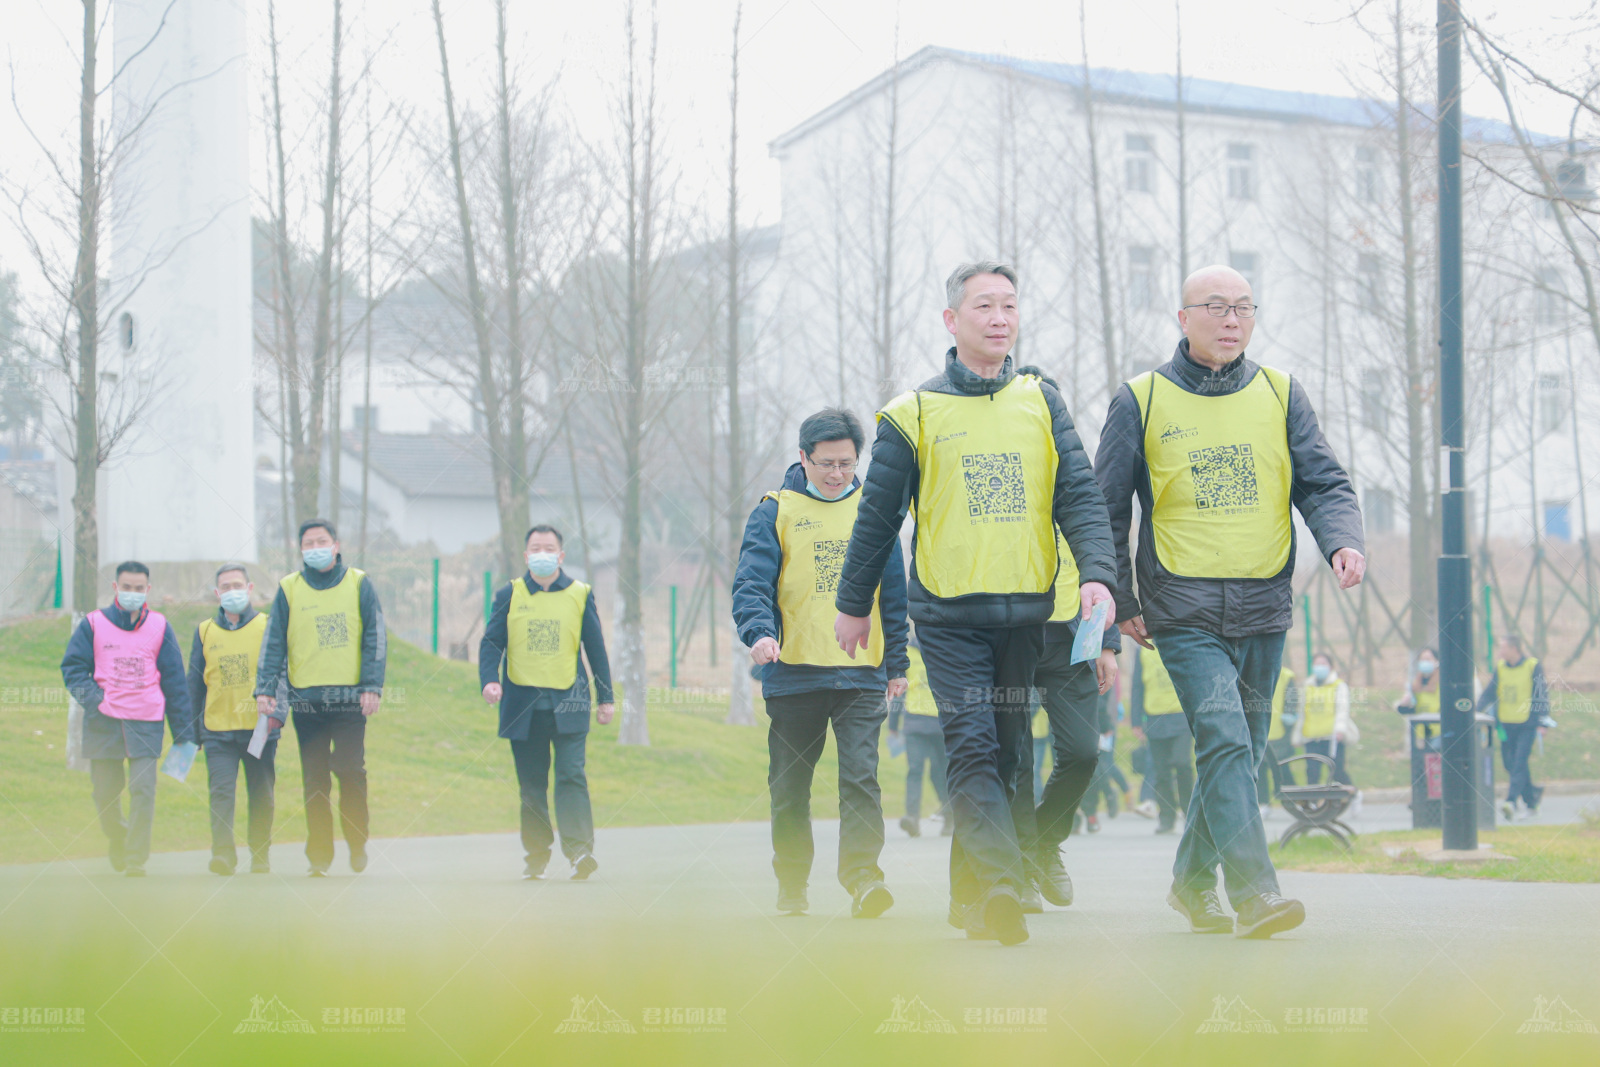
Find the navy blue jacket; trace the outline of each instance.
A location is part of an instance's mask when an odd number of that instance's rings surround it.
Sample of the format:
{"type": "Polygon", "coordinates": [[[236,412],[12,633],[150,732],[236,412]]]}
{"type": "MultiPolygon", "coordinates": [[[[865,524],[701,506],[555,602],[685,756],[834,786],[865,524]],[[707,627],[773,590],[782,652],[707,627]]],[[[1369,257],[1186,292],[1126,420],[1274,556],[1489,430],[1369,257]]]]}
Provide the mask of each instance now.
{"type": "MultiPolygon", "coordinates": [[[[763,697],[781,696],[831,689],[885,689],[888,679],[904,677],[910,664],[905,651],[908,632],[906,616],[906,579],[899,542],[895,539],[884,566],[878,592],[885,656],[881,667],[830,667],[774,662],[759,668],[763,697]]],[[[752,512],[745,530],[732,590],[732,614],[740,639],[747,647],[764,637],[781,638],[777,598],[783,551],[775,528],[779,504],[765,497],[752,512]]],[[[782,488],[805,493],[807,480],[802,465],[797,462],[787,470],[782,488]]],[[[852,492],[861,492],[859,480],[855,481],[852,492]]]]}
{"type": "MultiPolygon", "coordinates": [[[[582,654],[578,658],[574,683],[569,690],[517,685],[506,674],[507,623],[513,587],[509,582],[497,592],[479,651],[480,689],[496,681],[504,687],[499,709],[499,737],[514,740],[526,740],[535,715],[554,714],[556,730],[561,733],[580,733],[589,731],[591,702],[588,680],[583,661],[586,656],[593,673],[598,704],[612,703],[614,698],[607,653],[592,588],[585,604],[581,636],[582,654]]],[[[527,571],[520,579],[529,594],[537,596],[545,592],[527,571]]],[[[569,587],[574,580],[562,571],[551,585],[551,593],[569,587]]]]}
{"type": "MultiPolygon", "coordinates": [[[[95,656],[92,624],[86,616],[71,635],[61,666],[65,688],[83,708],[83,756],[90,759],[112,759],[158,757],[162,749],[163,722],[123,720],[101,714],[98,710],[105,693],[94,680],[95,656]]],[[[193,740],[192,712],[180,648],[169,620],[164,622],[165,632],[156,660],[165,702],[165,721],[174,743],[193,740]]],[[[101,610],[106,618],[119,628],[130,632],[148,620],[149,610],[142,607],[136,619],[128,615],[115,602],[101,610]]]]}
{"type": "MultiPolygon", "coordinates": [[[[241,737],[247,741],[254,730],[212,731],[204,725],[204,712],[207,696],[205,677],[206,662],[200,628],[197,626],[192,642],[187,677],[191,705],[194,715],[194,741],[200,745],[208,738],[222,740],[241,737]]],[[[244,612],[239,615],[237,623],[229,625],[226,614],[220,607],[212,621],[225,630],[233,631],[248,624],[260,613],[252,606],[247,606],[244,612]]],[[[286,679],[280,683],[278,696],[281,702],[287,700],[286,679]]],[[[277,740],[282,731],[275,727],[269,731],[268,741],[277,740]]]]}
{"type": "MultiPolygon", "coordinates": [[[[356,705],[362,692],[382,692],[386,668],[387,638],[382,610],[370,576],[363,575],[359,590],[359,607],[362,625],[362,639],[359,680],[355,687],[321,686],[299,690],[290,686],[286,692],[293,705],[356,705]]],[[[270,611],[267,634],[260,653],[255,694],[279,696],[279,688],[287,679],[287,629],[290,612],[287,598],[280,582],[270,611]]],[[[331,569],[325,572],[303,566],[301,575],[311,587],[320,590],[330,588],[344,579],[347,568],[340,555],[331,569]]],[[[279,707],[280,722],[288,710],[279,707]]]]}

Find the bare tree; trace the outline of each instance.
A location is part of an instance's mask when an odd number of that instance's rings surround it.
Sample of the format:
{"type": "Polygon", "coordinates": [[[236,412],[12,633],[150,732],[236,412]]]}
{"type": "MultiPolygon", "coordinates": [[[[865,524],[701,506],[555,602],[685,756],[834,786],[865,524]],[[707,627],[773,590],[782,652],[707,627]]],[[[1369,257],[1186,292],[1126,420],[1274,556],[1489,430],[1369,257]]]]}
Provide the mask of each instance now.
{"type": "Polygon", "coordinates": [[[1093,216],[1103,352],[1105,364],[1107,398],[1114,396],[1122,378],[1115,342],[1115,322],[1110,272],[1107,249],[1096,126],[1096,109],[1087,41],[1086,0],[1079,0],[1079,13],[1082,63],[1082,103],[1087,143],[1088,164],[1093,216]]]}

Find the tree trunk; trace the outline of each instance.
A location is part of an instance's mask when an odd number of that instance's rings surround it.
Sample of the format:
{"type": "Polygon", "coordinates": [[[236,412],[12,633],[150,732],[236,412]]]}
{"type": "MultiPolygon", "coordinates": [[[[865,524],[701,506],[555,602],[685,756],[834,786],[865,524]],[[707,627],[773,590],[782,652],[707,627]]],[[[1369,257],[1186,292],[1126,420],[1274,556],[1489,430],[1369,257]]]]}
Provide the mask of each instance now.
{"type": "Polygon", "coordinates": [[[98,244],[101,197],[96,120],[96,5],[94,0],[83,0],[82,46],[83,52],[80,97],[80,180],[78,206],[78,246],[74,278],[73,302],[77,328],[77,354],[73,512],[74,526],[74,555],[73,610],[85,614],[97,607],[99,555],[97,512],[97,481],[100,459],[98,413],[98,244]]]}
{"type": "Polygon", "coordinates": [[[1114,332],[1115,328],[1110,274],[1107,253],[1098,156],[1094,102],[1087,41],[1085,0],[1080,0],[1080,31],[1082,42],[1083,80],[1083,103],[1088,145],[1090,180],[1095,238],[1102,339],[1108,403],[1114,396],[1122,378],[1116,353],[1114,332]]]}
{"type": "Polygon", "coordinates": [[[880,285],[879,334],[877,341],[879,378],[877,396],[879,407],[886,406],[898,392],[894,375],[894,293],[896,278],[895,246],[897,201],[896,192],[899,105],[899,26],[896,22],[895,65],[891,74],[889,108],[885,200],[883,223],[883,260],[880,285]]]}
{"type": "MultiPolygon", "coordinates": [[[[277,272],[276,301],[278,353],[286,405],[280,413],[280,428],[291,454],[281,473],[285,486],[294,490],[295,510],[285,509],[283,520],[287,531],[309,516],[300,510],[298,488],[304,437],[303,413],[301,405],[301,378],[298,345],[298,318],[295,306],[290,242],[287,221],[287,177],[278,47],[275,25],[275,4],[268,2],[270,71],[273,106],[273,133],[277,183],[276,214],[274,221],[275,264],[277,272]]],[[[293,567],[292,550],[286,566],[293,567]]],[[[316,493],[313,481],[312,500],[314,506],[316,493]]]]}
{"type": "Polygon", "coordinates": [[[528,450],[526,435],[525,357],[521,300],[522,254],[518,236],[519,223],[512,163],[511,115],[507,55],[507,0],[497,0],[497,57],[499,80],[498,114],[500,145],[499,187],[504,238],[507,364],[504,398],[505,432],[506,500],[500,514],[502,554],[508,575],[519,574],[531,506],[527,474],[528,450]]]}
{"type": "MultiPolygon", "coordinates": [[[[723,562],[724,580],[730,589],[742,541],[745,494],[739,369],[740,365],[742,290],[739,231],[738,144],[739,36],[743,3],[736,5],[732,39],[730,103],[730,145],[728,179],[728,293],[727,384],[728,430],[726,450],[728,458],[727,506],[728,540],[723,562]]],[[[730,700],[726,722],[737,725],[755,724],[751,695],[748,652],[734,631],[730,639],[730,700]]]]}

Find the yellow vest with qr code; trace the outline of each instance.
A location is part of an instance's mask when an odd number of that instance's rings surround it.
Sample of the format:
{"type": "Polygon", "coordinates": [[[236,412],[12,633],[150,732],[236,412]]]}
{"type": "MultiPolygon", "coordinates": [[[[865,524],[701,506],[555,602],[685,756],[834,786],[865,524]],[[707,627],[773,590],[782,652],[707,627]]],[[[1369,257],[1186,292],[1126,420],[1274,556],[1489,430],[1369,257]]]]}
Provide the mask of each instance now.
{"type": "Polygon", "coordinates": [[[1304,688],[1301,728],[1301,738],[1308,740],[1329,738],[1334,735],[1337,719],[1337,694],[1341,683],[1337,680],[1321,685],[1308,681],[1304,688]]]}
{"type": "Polygon", "coordinates": [[[931,595],[943,599],[975,594],[1036,594],[1048,592],[1060,569],[1053,512],[1055,478],[1058,461],[1050,411],[1037,376],[1019,375],[996,393],[976,396],[914,391],[895,398],[877,414],[897,428],[916,453],[920,483],[916,505],[915,563],[918,580],[931,595]]]}
{"type": "Polygon", "coordinates": [[[1509,666],[1502,660],[1496,663],[1496,704],[1498,721],[1503,724],[1519,724],[1527,722],[1531,713],[1533,690],[1533,672],[1539,661],[1531,656],[1527,656],[1516,666],[1509,666]]]}
{"type": "Polygon", "coordinates": [[[1241,389],[1229,395],[1207,396],[1190,393],[1152,370],[1128,382],[1140,409],[1144,430],[1144,447],[1151,488],[1151,523],[1157,559],[1168,572],[1181,577],[1228,579],[1261,579],[1276,576],[1288,561],[1292,543],[1290,500],[1293,471],[1287,436],[1288,375],[1265,366],[1241,389]]]}
{"type": "Polygon", "coordinates": [[[1073,555],[1064,537],[1057,528],[1056,534],[1059,565],[1055,585],[1055,604],[1053,612],[1048,621],[1053,623],[1068,622],[1081,619],[1080,573],[1073,555]]]}
{"type": "Polygon", "coordinates": [[[258,716],[254,693],[260,649],[268,621],[266,614],[258,613],[243,625],[229,631],[211,618],[200,623],[199,630],[205,665],[203,677],[206,688],[203,725],[209,730],[218,732],[255,728],[258,716]]]}
{"type": "Polygon", "coordinates": [[[360,608],[360,588],[365,572],[351,566],[339,583],[327,589],[316,589],[304,580],[303,573],[298,571],[284,578],[280,583],[289,607],[286,635],[289,685],[297,689],[326,686],[356,686],[360,680],[361,650],[363,631],[360,608]]]}
{"type": "Polygon", "coordinates": [[[779,662],[831,667],[881,666],[885,648],[876,590],[870,613],[871,629],[866,650],[853,659],[839,648],[833,627],[838,614],[835,601],[841,569],[858,512],[861,494],[859,487],[843,498],[832,501],[821,500],[805,492],[786,489],[765,494],[779,505],[774,529],[783,554],[777,592],[781,634],[779,662]]]}
{"type": "Polygon", "coordinates": [[[507,618],[506,670],[508,679],[519,686],[564,690],[571,689],[576,680],[583,619],[590,591],[588,584],[574,580],[562,589],[529,593],[525,578],[519,578],[511,583],[512,592],[507,618]]]}

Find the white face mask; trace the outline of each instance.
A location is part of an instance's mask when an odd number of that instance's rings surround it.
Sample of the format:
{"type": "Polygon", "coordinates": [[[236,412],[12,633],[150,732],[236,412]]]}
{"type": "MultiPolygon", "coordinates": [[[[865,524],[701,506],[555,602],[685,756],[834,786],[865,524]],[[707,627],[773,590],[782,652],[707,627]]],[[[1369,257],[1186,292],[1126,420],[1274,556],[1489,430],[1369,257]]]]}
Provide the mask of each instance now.
{"type": "Polygon", "coordinates": [[[118,605],[126,612],[130,614],[135,614],[145,605],[148,593],[119,590],[116,597],[118,605]]]}
{"type": "Polygon", "coordinates": [[[1424,677],[1431,676],[1438,666],[1434,661],[1428,660],[1423,660],[1418,662],[1418,671],[1424,677]]]}
{"type": "Polygon", "coordinates": [[[1323,664],[1316,664],[1312,670],[1312,675],[1315,681],[1319,684],[1325,683],[1331,672],[1331,668],[1323,664]]]}
{"type": "Polygon", "coordinates": [[[241,589],[233,589],[221,593],[219,599],[220,605],[224,611],[230,614],[241,614],[249,605],[249,591],[241,589]]]}
{"type": "Polygon", "coordinates": [[[549,552],[531,552],[526,555],[526,560],[529,571],[536,577],[548,577],[557,573],[559,569],[559,553],[549,552]]]}

